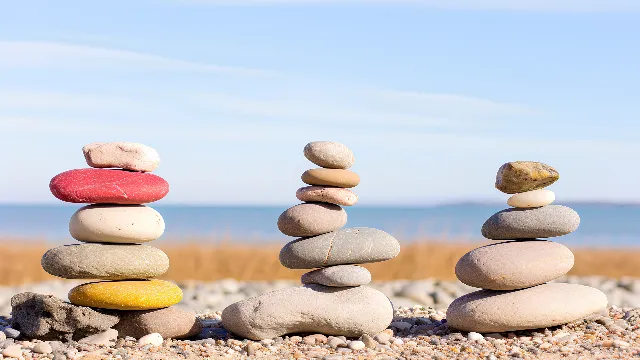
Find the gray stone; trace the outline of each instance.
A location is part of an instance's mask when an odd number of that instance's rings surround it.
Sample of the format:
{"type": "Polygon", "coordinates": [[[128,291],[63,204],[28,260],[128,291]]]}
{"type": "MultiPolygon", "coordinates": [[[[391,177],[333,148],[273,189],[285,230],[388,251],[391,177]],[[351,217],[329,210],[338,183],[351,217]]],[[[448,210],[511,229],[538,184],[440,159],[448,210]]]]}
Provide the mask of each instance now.
{"type": "Polygon", "coordinates": [[[159,249],[150,246],[131,244],[80,244],[78,245],[65,245],[51,249],[45,253],[41,261],[43,269],[51,275],[69,279],[92,279],[113,280],[146,279],[156,277],[165,273],[169,267],[169,260],[166,254],[159,249]]]}
{"type": "Polygon", "coordinates": [[[88,307],[72,305],[52,296],[25,292],[16,295],[11,298],[12,310],[12,327],[20,331],[25,337],[43,340],[60,340],[65,341],[76,340],[86,336],[104,331],[115,325],[118,321],[118,316],[113,312],[95,310],[88,307]]]}
{"type": "Polygon", "coordinates": [[[284,235],[299,237],[314,236],[330,232],[342,228],[347,222],[347,212],[339,206],[334,204],[322,203],[304,203],[292,207],[283,212],[280,216],[277,223],[279,229],[284,235]]]}
{"type": "Polygon", "coordinates": [[[376,334],[386,329],[393,319],[393,308],[388,298],[380,292],[365,286],[344,288],[328,287],[321,285],[311,284],[300,287],[279,290],[233,304],[225,309],[222,314],[222,322],[225,328],[242,337],[257,340],[268,339],[292,333],[320,333],[328,335],[342,335],[350,337],[358,337],[364,334],[376,334]]]}
{"type": "Polygon", "coordinates": [[[302,275],[301,280],[302,284],[319,284],[327,286],[340,287],[356,286],[365,285],[371,282],[371,273],[364,267],[356,265],[338,265],[312,271],[302,275]]]}
{"type": "Polygon", "coordinates": [[[138,339],[146,335],[153,333],[159,333],[164,339],[171,338],[178,339],[191,337],[197,335],[201,332],[202,328],[194,313],[183,310],[175,306],[156,310],[138,311],[119,311],[120,321],[114,328],[119,332],[120,337],[130,336],[138,339]]]}
{"type": "Polygon", "coordinates": [[[571,208],[559,205],[549,205],[544,207],[525,209],[527,208],[512,208],[503,210],[490,217],[482,226],[482,235],[489,239],[500,240],[523,239],[547,238],[560,236],[568,234],[576,230],[580,223],[580,216],[571,208]]]}
{"type": "Polygon", "coordinates": [[[400,251],[400,245],[395,238],[383,231],[371,228],[347,228],[330,233],[308,238],[297,239],[285,245],[280,253],[280,261],[283,266],[292,269],[310,269],[337,265],[379,262],[391,259],[397,256],[400,251]]]}
{"type": "Polygon", "coordinates": [[[521,193],[544,188],[556,182],[559,178],[559,174],[557,170],[550,166],[543,163],[530,161],[516,161],[507,163],[501,166],[497,173],[495,187],[502,192],[509,194],[521,193]]]}
{"type": "Polygon", "coordinates": [[[342,169],[347,169],[351,167],[355,161],[353,152],[346,146],[340,143],[325,141],[316,141],[307,144],[304,148],[304,156],[310,161],[317,165],[325,168],[342,169]]]}
{"type": "Polygon", "coordinates": [[[20,334],[21,334],[19,330],[14,329],[10,327],[8,327],[4,329],[3,330],[4,335],[8,338],[16,339],[19,338],[20,334]]]}

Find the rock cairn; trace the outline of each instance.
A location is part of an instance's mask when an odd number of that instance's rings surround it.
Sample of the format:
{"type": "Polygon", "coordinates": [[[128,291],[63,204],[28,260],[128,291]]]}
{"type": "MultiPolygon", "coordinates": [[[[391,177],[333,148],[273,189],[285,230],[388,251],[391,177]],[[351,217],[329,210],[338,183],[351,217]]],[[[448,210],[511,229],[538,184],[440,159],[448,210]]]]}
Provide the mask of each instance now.
{"type": "Polygon", "coordinates": [[[314,332],[355,337],[365,334],[374,335],[386,329],[393,319],[393,306],[384,294],[374,289],[364,286],[372,280],[368,269],[354,264],[379,262],[394,258],[399,254],[400,246],[396,239],[383,231],[371,228],[342,228],[347,223],[347,214],[341,206],[353,206],[359,198],[349,189],[357,186],[361,180],[357,174],[348,170],[354,163],[353,152],[341,143],[319,141],[306,144],[304,154],[307,159],[321,167],[305,171],[302,176],[302,181],[310,186],[300,188],[295,195],[303,203],[287,209],[278,219],[278,228],[286,235],[299,238],[285,245],[280,254],[280,264],[291,269],[317,269],[304,274],[301,279],[304,286],[276,291],[233,304],[222,312],[222,322],[227,329],[243,337],[258,340],[272,338],[291,333],[314,332]]]}
{"type": "Polygon", "coordinates": [[[458,262],[455,269],[457,278],[466,285],[483,289],[463,296],[455,300],[447,309],[447,319],[450,326],[464,331],[485,332],[500,332],[542,328],[564,324],[586,317],[604,309],[607,305],[606,295],[597,289],[577,284],[547,283],[565,274],[574,266],[574,256],[568,248],[558,243],[539,239],[566,235],[578,229],[580,218],[575,211],[565,206],[553,205],[555,194],[545,188],[559,179],[559,173],[551,166],[538,162],[518,161],[505,164],[499,169],[496,180],[496,189],[512,195],[507,202],[512,208],[501,211],[490,217],[481,228],[483,236],[492,240],[510,240],[477,248],[464,255],[458,262]]]}

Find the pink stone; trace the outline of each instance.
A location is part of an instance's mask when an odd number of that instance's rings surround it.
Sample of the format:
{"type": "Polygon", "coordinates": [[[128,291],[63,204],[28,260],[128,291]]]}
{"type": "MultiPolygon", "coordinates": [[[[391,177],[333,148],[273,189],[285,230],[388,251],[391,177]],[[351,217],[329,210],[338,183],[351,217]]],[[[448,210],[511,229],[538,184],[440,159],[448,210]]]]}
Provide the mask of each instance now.
{"type": "Polygon", "coordinates": [[[65,202],[82,203],[140,204],[153,202],[164,198],[169,190],[169,184],[162,178],[153,174],[120,170],[87,168],[66,171],[54,177],[50,183],[50,190],[55,197],[65,202]]]}

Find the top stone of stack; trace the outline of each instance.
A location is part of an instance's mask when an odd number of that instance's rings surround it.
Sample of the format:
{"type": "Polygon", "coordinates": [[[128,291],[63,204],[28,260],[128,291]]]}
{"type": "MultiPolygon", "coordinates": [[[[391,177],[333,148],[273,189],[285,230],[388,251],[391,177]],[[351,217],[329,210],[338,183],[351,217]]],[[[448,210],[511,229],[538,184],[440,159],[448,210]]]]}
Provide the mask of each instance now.
{"type": "Polygon", "coordinates": [[[340,143],[325,141],[316,141],[307,144],[304,149],[304,155],[308,160],[321,167],[331,169],[349,169],[354,164],[355,160],[353,152],[346,146],[340,143]]]}
{"type": "Polygon", "coordinates": [[[556,182],[559,178],[559,172],[552,167],[543,163],[530,161],[516,161],[507,163],[501,166],[497,173],[495,187],[502,192],[509,194],[521,193],[535,190],[542,189],[556,182]]]}
{"type": "Polygon", "coordinates": [[[160,161],[160,157],[156,150],[143,144],[130,142],[111,142],[107,143],[99,142],[94,142],[83,147],[83,152],[88,165],[94,168],[117,168],[134,171],[145,172],[151,172],[156,169],[160,161]]]}

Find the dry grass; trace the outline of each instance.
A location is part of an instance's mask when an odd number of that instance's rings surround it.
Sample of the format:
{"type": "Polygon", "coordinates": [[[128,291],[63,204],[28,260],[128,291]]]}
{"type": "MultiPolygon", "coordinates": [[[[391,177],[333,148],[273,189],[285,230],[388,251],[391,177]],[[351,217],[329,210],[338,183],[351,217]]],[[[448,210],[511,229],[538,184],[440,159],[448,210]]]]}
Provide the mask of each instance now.
{"type": "MultiPolygon", "coordinates": [[[[225,278],[249,280],[298,279],[304,271],[286,269],[279,263],[278,256],[281,245],[271,244],[260,246],[226,242],[215,245],[198,243],[166,244],[158,244],[171,258],[171,269],[162,278],[179,281],[186,280],[203,280],[208,281],[225,278]]],[[[473,243],[424,241],[403,245],[401,254],[395,259],[385,262],[365,265],[371,272],[375,280],[411,279],[422,279],[430,277],[447,280],[454,279],[454,266],[458,259],[465,253],[479,244],[473,243]]],[[[0,242],[0,285],[13,285],[54,279],[40,268],[40,258],[49,246],[45,244],[6,242],[0,242]]],[[[613,277],[631,276],[640,277],[640,249],[599,249],[575,248],[576,264],[570,273],[574,275],[603,275],[613,277]]]]}

